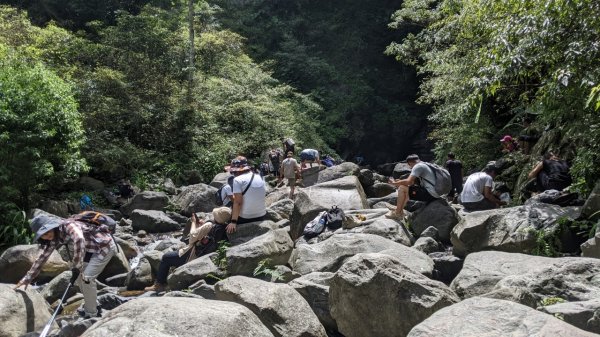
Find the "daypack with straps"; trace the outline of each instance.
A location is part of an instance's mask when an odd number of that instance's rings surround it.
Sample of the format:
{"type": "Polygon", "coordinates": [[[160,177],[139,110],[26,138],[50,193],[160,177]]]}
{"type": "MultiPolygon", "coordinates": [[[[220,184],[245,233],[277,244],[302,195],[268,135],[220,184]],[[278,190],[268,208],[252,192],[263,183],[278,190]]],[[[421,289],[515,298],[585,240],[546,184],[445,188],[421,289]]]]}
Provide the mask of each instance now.
{"type": "Polygon", "coordinates": [[[71,216],[70,220],[80,221],[91,225],[96,227],[97,231],[105,232],[111,234],[115,234],[117,224],[115,220],[111,218],[107,215],[96,211],[85,211],[78,214],[71,216]]]}
{"type": "Polygon", "coordinates": [[[327,218],[326,226],[331,230],[335,230],[341,228],[345,217],[345,214],[343,210],[334,205],[331,208],[326,214],[327,218]]]}
{"type": "Polygon", "coordinates": [[[314,219],[307,224],[306,225],[303,231],[303,235],[306,239],[310,239],[317,236],[323,232],[325,228],[327,221],[327,211],[323,211],[317,215],[314,219]]]}
{"type": "Polygon", "coordinates": [[[433,173],[435,178],[434,183],[422,177],[421,178],[429,183],[434,187],[435,191],[439,196],[446,195],[451,191],[452,187],[452,182],[450,174],[446,169],[438,165],[433,163],[423,162],[425,164],[431,169],[433,173]]]}

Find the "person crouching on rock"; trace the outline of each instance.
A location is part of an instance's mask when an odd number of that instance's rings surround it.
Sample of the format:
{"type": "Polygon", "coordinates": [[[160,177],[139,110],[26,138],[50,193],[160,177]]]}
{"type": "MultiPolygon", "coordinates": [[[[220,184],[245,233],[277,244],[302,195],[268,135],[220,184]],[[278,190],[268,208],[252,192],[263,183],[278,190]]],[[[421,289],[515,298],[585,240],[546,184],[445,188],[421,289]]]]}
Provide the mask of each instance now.
{"type": "Polygon", "coordinates": [[[72,263],[72,282],[76,282],[84,297],[83,310],[78,310],[80,315],[86,318],[99,317],[97,306],[97,287],[95,281],[116,252],[116,245],[109,232],[102,231],[99,227],[85,224],[71,219],[66,220],[46,215],[40,215],[33,218],[30,227],[35,234],[34,242],[39,242],[43,248],[42,252],[26,275],[17,283],[15,290],[22,286],[26,288],[37,275],[54,250],[60,246],[68,243],[67,251],[72,263]]]}
{"type": "Polygon", "coordinates": [[[176,251],[165,253],[162,257],[157,273],[154,285],[145,288],[144,291],[150,291],[161,292],[165,290],[167,283],[167,278],[171,267],[177,267],[181,266],[195,258],[214,252],[218,247],[218,242],[227,239],[225,232],[225,227],[231,218],[231,209],[228,207],[219,207],[212,210],[213,222],[206,222],[202,219],[198,219],[195,213],[192,213],[192,221],[189,236],[189,241],[187,246],[176,251]]]}

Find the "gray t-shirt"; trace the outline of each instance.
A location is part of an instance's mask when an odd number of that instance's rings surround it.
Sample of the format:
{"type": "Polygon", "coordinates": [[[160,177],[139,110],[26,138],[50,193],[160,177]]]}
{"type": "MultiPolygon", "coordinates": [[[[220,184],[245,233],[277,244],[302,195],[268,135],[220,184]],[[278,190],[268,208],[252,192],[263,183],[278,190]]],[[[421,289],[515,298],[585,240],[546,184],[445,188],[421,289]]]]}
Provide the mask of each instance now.
{"type": "Polygon", "coordinates": [[[287,158],[283,161],[282,165],[283,169],[283,176],[286,178],[295,178],[296,176],[296,169],[297,169],[301,168],[297,161],[293,158],[287,158]]]}
{"type": "Polygon", "coordinates": [[[410,175],[415,177],[420,178],[421,184],[429,193],[429,194],[435,198],[441,197],[436,193],[434,184],[436,183],[436,178],[434,173],[431,168],[424,163],[420,162],[413,167],[410,175]]]}

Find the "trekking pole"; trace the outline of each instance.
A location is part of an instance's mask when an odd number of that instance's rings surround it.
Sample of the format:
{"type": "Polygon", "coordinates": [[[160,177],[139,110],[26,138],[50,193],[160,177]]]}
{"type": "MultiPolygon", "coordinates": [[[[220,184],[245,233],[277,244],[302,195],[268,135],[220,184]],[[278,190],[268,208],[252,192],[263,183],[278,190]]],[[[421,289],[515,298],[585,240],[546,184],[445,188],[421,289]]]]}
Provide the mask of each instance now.
{"type": "Polygon", "coordinates": [[[59,313],[62,312],[63,306],[62,306],[65,299],[70,289],[73,285],[74,284],[70,281],[64,293],[61,298],[59,303],[52,316],[44,328],[42,332],[39,336],[40,337],[46,337],[50,331],[52,324],[59,313]]]}

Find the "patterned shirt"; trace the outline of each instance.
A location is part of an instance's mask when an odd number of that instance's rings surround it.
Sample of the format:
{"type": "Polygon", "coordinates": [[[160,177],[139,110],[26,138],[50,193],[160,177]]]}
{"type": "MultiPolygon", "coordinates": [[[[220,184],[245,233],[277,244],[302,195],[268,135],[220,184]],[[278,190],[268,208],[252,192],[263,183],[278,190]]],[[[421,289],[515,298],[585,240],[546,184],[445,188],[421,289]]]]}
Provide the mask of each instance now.
{"type": "MultiPolygon", "coordinates": [[[[42,267],[56,248],[63,244],[72,244],[72,266],[81,270],[83,265],[83,260],[85,253],[98,254],[103,260],[107,255],[114,244],[110,233],[104,228],[77,221],[72,221],[58,227],[59,231],[59,239],[53,241],[48,245],[44,249],[32,266],[27,274],[23,277],[22,282],[29,283],[38,275],[42,267]]],[[[70,251],[70,246],[66,248],[70,251]]]]}

